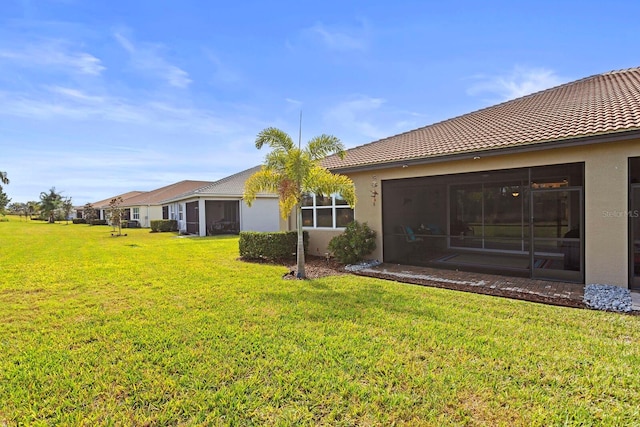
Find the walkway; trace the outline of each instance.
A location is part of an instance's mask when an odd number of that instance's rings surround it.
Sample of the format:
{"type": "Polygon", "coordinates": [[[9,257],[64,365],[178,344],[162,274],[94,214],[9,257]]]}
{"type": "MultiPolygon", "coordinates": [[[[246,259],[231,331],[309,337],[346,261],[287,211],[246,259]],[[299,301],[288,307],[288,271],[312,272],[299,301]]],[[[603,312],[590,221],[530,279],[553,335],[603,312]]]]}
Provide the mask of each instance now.
{"type": "MultiPolygon", "coordinates": [[[[562,306],[586,308],[583,301],[584,293],[584,285],[580,284],[559,282],[477,273],[394,264],[383,264],[376,267],[368,268],[353,272],[356,274],[415,284],[511,298],[562,306]]],[[[640,292],[633,291],[631,295],[633,312],[640,313],[640,292]]]]}
{"type": "Polygon", "coordinates": [[[572,283],[559,282],[477,273],[393,264],[382,264],[382,265],[357,271],[356,274],[387,279],[402,282],[498,296],[557,305],[573,307],[583,307],[584,285],[572,283]]]}

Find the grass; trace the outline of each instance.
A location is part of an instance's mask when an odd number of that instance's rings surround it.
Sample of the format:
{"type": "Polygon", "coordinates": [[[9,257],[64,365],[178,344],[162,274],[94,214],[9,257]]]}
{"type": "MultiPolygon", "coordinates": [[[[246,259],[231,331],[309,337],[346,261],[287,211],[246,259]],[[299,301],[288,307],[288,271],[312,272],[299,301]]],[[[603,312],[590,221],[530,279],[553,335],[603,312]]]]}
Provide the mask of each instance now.
{"type": "Polygon", "coordinates": [[[13,219],[0,225],[0,425],[509,425],[636,425],[640,419],[640,317],[549,306],[353,276],[339,276],[307,281],[282,281],[283,267],[237,261],[237,237],[177,238],[174,234],[127,228],[128,237],[112,238],[109,227],[26,222],[13,219]]]}

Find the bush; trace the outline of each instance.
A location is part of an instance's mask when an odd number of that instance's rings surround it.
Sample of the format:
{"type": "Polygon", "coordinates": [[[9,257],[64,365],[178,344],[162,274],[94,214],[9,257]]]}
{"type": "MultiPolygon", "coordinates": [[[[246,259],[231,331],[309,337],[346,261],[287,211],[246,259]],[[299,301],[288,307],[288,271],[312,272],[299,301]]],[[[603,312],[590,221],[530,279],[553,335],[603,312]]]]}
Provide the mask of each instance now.
{"type": "Polygon", "coordinates": [[[365,256],[369,254],[375,250],[376,246],[375,240],[376,236],[376,232],[369,227],[366,222],[361,224],[356,221],[352,221],[347,226],[343,233],[331,239],[328,246],[331,251],[338,261],[344,264],[355,264],[363,260],[365,256]]]}
{"type": "Polygon", "coordinates": [[[90,225],[108,225],[108,224],[107,220],[101,219],[93,219],[90,221],[90,225]]]}
{"type": "Polygon", "coordinates": [[[164,219],[162,220],[151,220],[150,224],[152,232],[173,232],[178,231],[178,224],[177,220],[169,219],[164,219]]]}
{"type": "MultiPolygon", "coordinates": [[[[265,259],[270,260],[291,259],[295,259],[296,255],[297,241],[297,231],[279,232],[246,232],[242,231],[239,236],[239,247],[240,257],[244,259],[265,259]]],[[[303,237],[305,253],[307,252],[309,236],[307,232],[303,232],[303,237]]]]}
{"type": "Polygon", "coordinates": [[[87,222],[85,218],[76,218],[72,220],[73,224],[86,224],[87,222]]]}

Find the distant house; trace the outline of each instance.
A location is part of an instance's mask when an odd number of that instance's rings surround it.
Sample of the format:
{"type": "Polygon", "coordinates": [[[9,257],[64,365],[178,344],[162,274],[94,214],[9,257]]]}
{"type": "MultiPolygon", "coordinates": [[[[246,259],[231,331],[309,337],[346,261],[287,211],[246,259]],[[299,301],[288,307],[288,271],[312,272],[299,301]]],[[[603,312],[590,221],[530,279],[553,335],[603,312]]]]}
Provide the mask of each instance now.
{"type": "Polygon", "coordinates": [[[180,232],[202,236],[221,234],[233,234],[242,231],[276,231],[287,228],[287,224],[280,218],[279,209],[279,200],[277,194],[260,194],[249,208],[243,200],[244,182],[253,174],[259,170],[261,166],[257,166],[222,179],[200,188],[172,197],[166,198],[162,203],[163,217],[167,219],[177,219],[180,232]]]}
{"type": "Polygon", "coordinates": [[[209,181],[201,181],[185,180],[150,191],[144,192],[134,196],[126,198],[121,205],[124,210],[124,219],[130,222],[136,222],[142,227],[146,228],[150,227],[152,220],[164,219],[162,201],[169,198],[204,187],[212,183],[209,181]]]}
{"type": "MultiPolygon", "coordinates": [[[[142,191],[132,191],[125,193],[95,202],[91,203],[92,207],[97,210],[97,219],[107,220],[107,213],[109,208],[109,204],[112,199],[120,197],[125,201],[131,198],[139,195],[145,193],[142,191]]],[[[84,217],[84,206],[78,208],[76,215],[80,218],[84,217]]]]}
{"type": "MultiPolygon", "coordinates": [[[[640,67],[596,75],[348,150],[344,159],[334,156],[325,159],[324,165],[332,171],[347,175],[355,181],[358,200],[354,213],[355,220],[367,223],[378,232],[376,252],[371,256],[387,262],[585,283],[606,283],[640,290],[640,67]]],[[[338,222],[321,220],[341,205],[313,196],[304,208],[308,219],[304,225],[310,236],[310,247],[323,252],[330,238],[343,230],[338,222]]]]}

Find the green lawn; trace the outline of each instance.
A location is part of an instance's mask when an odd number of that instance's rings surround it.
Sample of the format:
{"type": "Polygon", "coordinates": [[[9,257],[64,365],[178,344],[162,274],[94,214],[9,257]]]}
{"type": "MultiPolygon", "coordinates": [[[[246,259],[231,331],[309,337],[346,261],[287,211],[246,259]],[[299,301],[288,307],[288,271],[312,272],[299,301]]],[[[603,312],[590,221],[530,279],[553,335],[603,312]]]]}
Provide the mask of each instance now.
{"type": "Polygon", "coordinates": [[[124,230],[130,235],[113,239],[109,227],[25,222],[16,218],[0,223],[0,426],[9,425],[448,425],[638,425],[640,421],[640,317],[549,306],[353,276],[339,276],[310,281],[281,280],[285,267],[239,262],[237,237],[179,238],[170,233],[154,234],[145,229],[124,230]]]}

